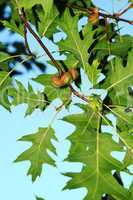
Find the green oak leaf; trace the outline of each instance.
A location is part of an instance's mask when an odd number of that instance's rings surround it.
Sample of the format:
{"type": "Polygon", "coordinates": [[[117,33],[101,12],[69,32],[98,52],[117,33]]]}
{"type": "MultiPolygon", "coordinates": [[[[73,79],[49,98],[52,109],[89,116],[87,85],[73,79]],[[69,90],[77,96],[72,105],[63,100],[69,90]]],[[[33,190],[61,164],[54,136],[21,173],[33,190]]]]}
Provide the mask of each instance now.
{"type": "Polygon", "coordinates": [[[88,60],[89,55],[88,54],[88,49],[91,45],[94,39],[93,40],[94,30],[93,32],[92,27],[89,23],[84,27],[83,32],[83,39],[80,38],[80,35],[78,31],[78,27],[79,15],[77,15],[73,17],[70,14],[69,10],[67,8],[59,24],[59,27],[67,34],[67,38],[65,40],[61,40],[59,43],[59,45],[60,51],[67,52],[69,52],[73,54],[77,60],[78,61],[79,61],[81,66],[85,71],[87,74],[89,79],[92,83],[94,85],[97,83],[92,81],[94,81],[93,76],[98,77],[99,75],[99,71],[101,70],[96,69],[96,67],[94,67],[95,69],[93,70],[93,65],[91,66],[89,65],[88,60]]]}
{"type": "Polygon", "coordinates": [[[102,39],[97,41],[99,42],[95,45],[95,46],[93,50],[95,52],[97,52],[97,58],[102,59],[100,58],[104,58],[104,56],[110,55],[114,55],[123,57],[124,59],[125,55],[126,57],[131,48],[133,48],[133,41],[132,37],[128,35],[123,35],[125,36],[118,36],[116,37],[114,42],[108,43],[106,38],[105,37],[102,39]]]}
{"type": "Polygon", "coordinates": [[[123,170],[131,175],[133,175],[129,170],[128,167],[131,165],[133,165],[133,131],[128,131],[124,132],[120,132],[119,135],[120,138],[123,143],[127,149],[126,154],[123,160],[123,167],[122,171],[123,170]]]}
{"type": "Polygon", "coordinates": [[[133,156],[133,129],[132,131],[130,130],[125,132],[120,132],[119,134],[121,139],[125,145],[132,153],[133,156]]]}
{"type": "Polygon", "coordinates": [[[111,156],[111,151],[122,151],[122,146],[118,144],[112,140],[112,136],[106,133],[102,133],[99,131],[101,122],[99,120],[99,116],[87,106],[81,107],[84,108],[84,112],[80,114],[73,115],[65,117],[64,120],[75,125],[76,129],[74,133],[67,138],[72,142],[70,153],[67,160],[71,162],[82,162],[84,165],[80,173],[68,173],[65,175],[72,177],[65,188],[74,189],[80,187],[86,187],[88,190],[88,195],[83,199],[88,200],[88,199],[95,200],[101,200],[101,196],[106,193],[110,195],[116,199],[123,199],[128,200],[130,195],[127,190],[122,187],[116,180],[111,173],[113,169],[119,171],[122,167],[122,163],[117,160],[111,156]]]}
{"type": "Polygon", "coordinates": [[[119,129],[119,130],[123,131],[123,132],[128,130],[132,130],[133,114],[133,112],[132,111],[128,111],[127,113],[127,108],[126,108],[122,106],[116,106],[115,108],[111,108],[110,110],[117,118],[117,125],[119,129]]]}
{"type": "Polygon", "coordinates": [[[128,166],[133,164],[133,129],[132,125],[133,119],[133,113],[131,112],[129,112],[127,113],[124,108],[120,107],[118,108],[116,108],[112,109],[114,114],[116,115],[117,119],[117,126],[119,130],[118,134],[119,134],[120,141],[123,143],[126,148],[127,149],[126,154],[123,161],[124,165],[124,168],[128,169],[127,168],[128,166]]]}
{"type": "Polygon", "coordinates": [[[11,57],[13,56],[11,56],[7,53],[5,51],[5,47],[3,43],[1,41],[0,43],[0,69],[4,71],[9,71],[8,63],[8,59],[13,59],[11,57]]]}
{"type": "MultiPolygon", "coordinates": [[[[53,6],[53,0],[36,0],[30,1],[29,0],[28,5],[26,0],[21,0],[19,3],[19,7],[25,8],[25,10],[28,10],[28,17],[29,21],[30,21],[35,24],[36,23],[33,17],[33,13],[31,11],[32,7],[40,4],[42,7],[42,9],[40,9],[37,15],[38,19],[38,28],[37,26],[40,35],[43,37],[44,36],[51,36],[53,34],[53,30],[57,29],[56,28],[55,20],[57,19],[58,13],[57,9],[53,6]]],[[[21,33],[18,28],[18,26],[16,30],[16,22],[14,18],[15,17],[11,17],[13,18],[11,22],[10,20],[10,23],[6,22],[4,22],[6,27],[7,27],[11,28],[12,31],[15,31],[21,33]]],[[[24,32],[23,30],[22,32],[24,32]]]]}
{"type": "Polygon", "coordinates": [[[22,104],[24,103],[28,105],[28,107],[26,111],[26,116],[32,114],[34,110],[38,108],[43,111],[45,108],[47,104],[47,101],[46,101],[44,93],[39,92],[35,93],[31,85],[29,83],[28,86],[28,90],[26,90],[22,83],[16,80],[17,85],[17,89],[13,87],[9,88],[8,91],[9,96],[11,96],[13,98],[12,103],[12,105],[18,106],[16,105],[22,104]]]}
{"type": "Polygon", "coordinates": [[[3,25],[4,26],[6,27],[11,31],[15,33],[17,33],[24,37],[24,26],[18,14],[18,9],[17,11],[15,1],[11,1],[10,4],[12,10],[12,14],[10,19],[9,21],[5,20],[0,20],[0,21],[3,25]]]}
{"type": "Polygon", "coordinates": [[[110,107],[110,111],[117,117],[116,123],[117,121],[116,127],[117,125],[117,131],[119,138],[122,143],[126,148],[126,154],[123,161],[123,167],[124,171],[126,169],[127,171],[127,167],[132,164],[133,164],[133,129],[132,125],[133,119],[133,112],[125,111],[128,109],[122,106],[117,106],[119,107],[111,108],[110,107]]]}
{"type": "Polygon", "coordinates": [[[19,6],[22,7],[24,7],[26,9],[30,9],[34,6],[38,4],[41,4],[45,11],[46,12],[48,12],[46,13],[50,12],[51,9],[53,4],[53,0],[31,0],[33,1],[30,0],[27,4],[27,0],[22,0],[19,2],[19,6]]]}
{"type": "Polygon", "coordinates": [[[100,78],[100,74],[101,70],[99,68],[98,70],[99,62],[96,60],[94,60],[91,66],[87,68],[87,73],[89,77],[89,78],[91,81],[91,82],[93,85],[94,86],[97,84],[98,80],[99,76],[100,78]]]}
{"type": "Polygon", "coordinates": [[[9,54],[4,52],[0,51],[0,63],[4,62],[10,59],[11,57],[9,54]]]}
{"type": "Polygon", "coordinates": [[[7,72],[9,71],[9,66],[8,62],[12,61],[17,57],[19,57],[19,55],[15,55],[11,56],[10,54],[0,51],[0,66],[1,64],[0,68],[4,71],[8,71],[7,72]]]}
{"type": "Polygon", "coordinates": [[[57,25],[57,18],[59,14],[59,13],[56,7],[54,5],[49,11],[49,13],[46,9],[39,12],[38,16],[40,21],[39,24],[38,30],[40,35],[42,36],[40,37],[44,37],[45,36],[49,38],[52,36],[56,29],[57,25]]]}
{"type": "Polygon", "coordinates": [[[23,24],[20,23],[19,26],[17,26],[14,19],[13,18],[9,21],[11,22],[9,22],[5,20],[0,20],[0,21],[3,25],[4,26],[7,28],[8,28],[12,31],[21,35],[22,36],[24,36],[24,31],[23,24]]]}
{"type": "Polygon", "coordinates": [[[41,175],[42,169],[43,164],[48,163],[46,164],[55,165],[53,160],[52,159],[48,154],[47,150],[49,150],[55,153],[56,153],[55,149],[51,143],[51,139],[56,139],[53,129],[49,126],[48,128],[39,128],[38,132],[37,132],[34,134],[26,135],[19,139],[19,141],[30,142],[32,143],[32,146],[20,155],[15,161],[15,162],[26,161],[30,161],[31,163],[31,165],[28,171],[28,175],[31,175],[32,177],[32,181],[35,181],[37,177],[41,175]]]}
{"type": "Polygon", "coordinates": [[[133,86],[133,51],[131,51],[130,53],[129,51],[128,59],[126,67],[123,66],[122,61],[123,60],[118,57],[117,57],[111,62],[114,64],[108,66],[109,69],[107,78],[103,85],[104,89],[107,89],[108,93],[112,100],[114,105],[131,106],[133,105],[133,99],[131,95],[129,95],[128,88],[133,86]]]}
{"type": "Polygon", "coordinates": [[[63,61],[63,62],[67,68],[67,69],[76,68],[78,66],[79,62],[74,56],[73,54],[69,53],[65,55],[67,56],[66,60],[63,61]]]}

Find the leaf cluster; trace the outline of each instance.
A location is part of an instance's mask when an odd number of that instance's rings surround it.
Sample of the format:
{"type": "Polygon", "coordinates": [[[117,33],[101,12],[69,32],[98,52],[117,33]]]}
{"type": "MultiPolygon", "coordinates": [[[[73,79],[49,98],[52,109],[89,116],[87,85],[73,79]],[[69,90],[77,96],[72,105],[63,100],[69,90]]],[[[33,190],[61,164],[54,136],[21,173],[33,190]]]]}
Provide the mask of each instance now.
{"type": "MultiPolygon", "coordinates": [[[[87,14],[79,10],[72,8],[67,8],[66,4],[75,4],[84,8],[94,7],[93,3],[89,0],[84,1],[66,0],[55,1],[51,0],[34,0],[27,2],[27,0],[18,0],[16,5],[14,1],[0,2],[0,9],[4,9],[8,5],[11,9],[11,13],[8,18],[1,17],[1,26],[0,30],[9,29],[11,34],[18,33],[26,43],[24,28],[24,24],[21,18],[18,14],[18,10],[24,10],[27,19],[30,25],[34,26],[41,40],[44,36],[54,42],[53,34],[65,34],[65,37],[60,39],[56,44],[58,45],[60,54],[66,56],[66,60],[55,60],[61,68],[61,71],[66,72],[75,67],[80,74],[80,78],[69,85],[57,89],[52,82],[53,75],[57,75],[57,71],[53,74],[48,74],[45,70],[46,64],[38,62],[37,55],[30,55],[25,47],[24,42],[16,42],[12,44],[15,48],[14,52],[9,51],[10,41],[5,44],[0,43],[0,104],[11,112],[11,106],[16,106],[23,103],[27,105],[26,115],[31,115],[37,108],[44,112],[55,99],[59,98],[63,102],[56,110],[56,115],[65,107],[69,114],[61,120],[67,123],[75,125],[75,130],[67,139],[71,141],[71,146],[68,158],[66,160],[70,162],[79,162],[83,164],[81,172],[75,173],[71,171],[65,174],[71,178],[64,189],[73,189],[83,187],[87,188],[88,192],[84,199],[97,200],[105,199],[122,200],[133,200],[132,183],[129,189],[125,188],[120,175],[122,171],[132,176],[129,166],[133,164],[133,88],[133,39],[131,35],[120,35],[117,20],[108,24],[104,17],[99,19],[98,23],[92,24],[87,14]],[[30,83],[26,89],[24,84],[14,79],[14,77],[18,72],[14,66],[19,63],[24,65],[29,70],[35,64],[41,69],[43,69],[43,74],[31,79],[45,87],[43,91],[35,91],[30,83]],[[90,90],[86,95],[82,90],[82,83],[84,83],[81,72],[84,72],[90,84],[90,90]],[[83,111],[81,113],[71,114],[69,108],[74,104],[83,111]],[[125,155],[123,160],[121,161],[113,157],[112,152],[121,152],[125,155]],[[106,91],[106,97],[103,98],[95,92],[97,89],[106,91]],[[112,114],[116,119],[116,125],[108,118],[108,114],[112,114]],[[88,19],[83,26],[79,28],[79,22],[83,19],[88,19]],[[113,133],[104,130],[103,126],[112,127],[113,133]],[[80,103],[76,104],[73,98],[74,95],[79,98],[80,103]],[[118,136],[118,142],[112,138],[114,134],[118,136]]],[[[58,142],[58,139],[52,126],[53,120],[47,127],[38,129],[36,133],[23,136],[19,141],[28,142],[33,144],[17,158],[14,162],[26,161],[30,161],[30,167],[27,174],[31,176],[33,182],[42,172],[42,168],[45,163],[55,166],[55,161],[50,157],[49,152],[50,151],[57,155],[56,150],[51,142],[52,138],[58,142]]],[[[36,197],[37,200],[43,200],[42,198],[36,197]]],[[[52,60],[47,63],[52,64],[52,60]]],[[[56,65],[52,66],[56,69],[56,65]]]]}

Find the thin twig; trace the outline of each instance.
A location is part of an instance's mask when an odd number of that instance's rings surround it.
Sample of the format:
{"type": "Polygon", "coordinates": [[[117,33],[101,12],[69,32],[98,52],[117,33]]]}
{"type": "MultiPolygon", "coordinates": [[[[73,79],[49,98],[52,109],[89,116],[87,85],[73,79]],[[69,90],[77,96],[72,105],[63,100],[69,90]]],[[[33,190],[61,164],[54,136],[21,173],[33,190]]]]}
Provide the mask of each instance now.
{"type": "Polygon", "coordinates": [[[78,97],[84,101],[88,103],[89,103],[89,101],[85,96],[80,94],[73,88],[71,84],[70,83],[69,87],[74,95],[78,97]]]}
{"type": "Polygon", "coordinates": [[[126,8],[121,11],[121,12],[114,14],[119,17],[120,16],[127,12],[127,11],[133,7],[133,4],[131,4],[126,8]]]}
{"type": "Polygon", "coordinates": [[[26,29],[25,31],[25,35],[26,47],[27,45],[28,44],[26,35],[27,30],[28,30],[29,30],[29,31],[36,40],[40,45],[51,60],[56,68],[58,69],[56,70],[58,70],[60,77],[63,72],[62,68],[61,67],[58,63],[54,58],[47,47],[45,46],[39,37],[32,28],[30,24],[26,18],[25,15],[24,10],[20,9],[19,5],[18,0],[15,0],[15,2],[16,2],[19,15],[24,24],[25,29],[26,29]]]}
{"type": "Polygon", "coordinates": [[[34,32],[29,23],[22,15],[21,18],[23,21],[26,27],[29,31],[34,37],[36,40],[40,45],[51,60],[52,61],[54,65],[57,69],[60,75],[63,73],[61,72],[63,72],[61,67],[51,54],[47,47],[45,46],[37,34],[34,32]]]}
{"type": "MultiPolygon", "coordinates": [[[[111,15],[113,14],[107,14],[100,12],[99,11],[99,16],[106,18],[115,19],[117,21],[122,21],[130,24],[133,25],[133,19],[132,21],[122,18],[119,17],[118,13],[111,15]]],[[[84,8],[80,6],[73,4],[68,3],[64,5],[67,7],[72,8],[74,8],[80,10],[89,14],[89,15],[92,14],[92,9],[94,8],[89,7],[91,8],[84,8]]],[[[125,8],[124,14],[128,9],[127,10],[125,8]]]]}
{"type": "Polygon", "coordinates": [[[28,52],[28,55],[31,55],[32,57],[36,57],[35,56],[31,51],[28,44],[27,35],[27,30],[25,24],[24,25],[24,36],[25,48],[28,52]]]}

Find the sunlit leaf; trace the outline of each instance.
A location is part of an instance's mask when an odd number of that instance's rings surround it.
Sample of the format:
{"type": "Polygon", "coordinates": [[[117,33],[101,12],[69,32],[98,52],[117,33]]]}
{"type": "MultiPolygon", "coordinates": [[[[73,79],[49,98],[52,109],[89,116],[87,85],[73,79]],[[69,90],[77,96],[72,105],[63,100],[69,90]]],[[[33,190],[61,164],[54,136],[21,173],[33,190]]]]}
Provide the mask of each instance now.
{"type": "Polygon", "coordinates": [[[54,132],[51,128],[50,126],[47,128],[39,128],[38,132],[37,132],[34,134],[26,135],[19,139],[19,141],[27,142],[31,142],[32,144],[32,146],[20,155],[15,161],[15,162],[26,161],[30,161],[31,165],[28,171],[28,175],[31,175],[32,177],[32,181],[35,181],[37,177],[41,175],[42,171],[42,168],[43,164],[48,163],[46,164],[54,165],[54,161],[52,159],[48,154],[47,150],[49,150],[55,153],[55,149],[51,143],[51,139],[56,139],[54,132]]]}
{"type": "Polygon", "coordinates": [[[47,105],[47,100],[46,102],[45,95],[43,93],[39,92],[38,93],[34,92],[34,91],[31,85],[29,83],[28,88],[28,90],[26,90],[22,83],[18,81],[16,81],[17,85],[17,89],[13,87],[8,89],[8,94],[13,98],[12,103],[12,105],[18,106],[16,105],[22,104],[24,103],[28,105],[28,107],[26,111],[26,115],[28,115],[32,114],[33,111],[38,108],[43,111],[46,105],[47,105]]]}
{"type": "Polygon", "coordinates": [[[106,80],[104,84],[104,88],[108,90],[109,91],[109,95],[113,100],[113,104],[121,105],[126,106],[132,106],[133,104],[133,100],[132,96],[129,95],[128,88],[133,86],[133,53],[132,50],[129,54],[127,64],[126,66],[123,66],[122,60],[119,58],[115,58],[113,62],[113,67],[110,62],[109,68],[109,72],[108,70],[109,75],[106,80]]]}
{"type": "Polygon", "coordinates": [[[97,70],[97,68],[92,65],[92,66],[89,65],[88,60],[88,49],[90,45],[91,45],[93,41],[93,37],[94,33],[90,24],[86,25],[86,30],[88,31],[84,31],[83,34],[84,39],[82,40],[78,31],[78,23],[79,17],[77,14],[75,17],[71,17],[71,16],[68,10],[66,10],[59,25],[62,30],[67,34],[67,38],[59,43],[60,50],[64,52],[64,51],[72,53],[75,57],[80,63],[82,67],[87,73],[88,77],[93,84],[94,85],[96,84],[96,80],[94,83],[94,76],[97,77],[99,76],[99,71],[101,70],[97,70]],[[94,67],[95,69],[92,68],[94,67]]]}
{"type": "Polygon", "coordinates": [[[84,166],[81,173],[67,173],[68,176],[72,177],[72,180],[69,181],[66,188],[72,189],[80,187],[85,187],[89,190],[85,200],[89,199],[100,200],[102,195],[106,193],[119,199],[128,199],[129,195],[128,191],[123,188],[118,183],[112,175],[111,172],[113,170],[120,170],[122,166],[122,163],[112,157],[111,154],[112,151],[120,151],[122,150],[121,146],[112,140],[111,135],[104,133],[104,134],[100,132],[99,121],[99,116],[95,113],[86,107],[84,109],[84,113],[76,115],[72,115],[65,118],[64,120],[75,125],[76,131],[72,135],[67,138],[72,142],[70,154],[67,160],[73,162],[83,162],[84,166]]]}

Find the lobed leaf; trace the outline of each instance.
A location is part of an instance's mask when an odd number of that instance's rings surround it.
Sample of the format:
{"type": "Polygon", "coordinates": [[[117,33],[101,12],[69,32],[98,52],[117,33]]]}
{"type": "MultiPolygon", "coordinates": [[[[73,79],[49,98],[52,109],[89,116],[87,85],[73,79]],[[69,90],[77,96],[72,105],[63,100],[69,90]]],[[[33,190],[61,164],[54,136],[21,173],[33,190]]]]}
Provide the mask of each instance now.
{"type": "Polygon", "coordinates": [[[19,5],[20,7],[24,7],[26,9],[30,9],[34,6],[38,4],[41,4],[43,8],[44,8],[46,12],[49,12],[53,4],[53,0],[34,0],[28,2],[28,4],[26,0],[22,0],[19,2],[19,5]]]}
{"type": "Polygon", "coordinates": [[[41,175],[42,171],[42,165],[46,163],[51,165],[55,165],[53,160],[52,159],[48,154],[47,150],[49,150],[55,153],[55,149],[51,143],[51,139],[56,139],[53,129],[49,126],[48,128],[39,128],[38,132],[34,134],[27,135],[22,137],[19,141],[30,142],[32,143],[32,146],[20,155],[15,161],[15,162],[26,161],[30,161],[31,165],[28,171],[28,175],[31,175],[32,177],[32,181],[35,181],[37,177],[41,175]]]}
{"type": "Polygon", "coordinates": [[[117,160],[111,156],[111,151],[122,151],[122,146],[113,141],[111,135],[104,133],[100,133],[99,120],[99,116],[92,110],[86,106],[84,106],[84,113],[75,115],[67,116],[64,120],[75,125],[76,129],[72,135],[68,137],[72,144],[70,151],[70,155],[69,155],[67,160],[73,162],[81,162],[85,165],[80,173],[67,173],[67,175],[73,178],[70,180],[65,188],[74,189],[74,188],[85,187],[89,190],[85,200],[91,199],[97,200],[101,200],[101,198],[105,193],[110,195],[118,199],[129,199],[130,193],[119,184],[116,180],[111,173],[113,169],[114,170],[119,171],[122,167],[122,163],[117,160]]]}
{"type": "Polygon", "coordinates": [[[58,20],[57,18],[59,14],[59,13],[56,7],[54,7],[54,6],[50,8],[49,13],[47,9],[46,11],[46,8],[39,12],[38,16],[40,21],[39,24],[38,30],[40,35],[42,36],[40,37],[44,37],[44,36],[48,37],[48,38],[52,36],[56,29],[57,25],[57,20],[58,20]]]}
{"type": "Polygon", "coordinates": [[[116,57],[113,62],[113,66],[110,66],[109,64],[109,69],[108,74],[109,74],[105,82],[104,83],[103,87],[108,90],[109,94],[109,95],[113,101],[114,106],[115,105],[132,106],[133,99],[128,90],[129,87],[132,87],[133,83],[133,51],[132,51],[130,52],[129,52],[127,64],[124,68],[122,61],[123,60],[118,57],[116,57]]]}
{"type": "Polygon", "coordinates": [[[43,111],[45,108],[47,104],[47,101],[46,101],[44,93],[39,92],[35,93],[31,85],[29,83],[28,88],[28,90],[26,90],[22,83],[16,80],[17,85],[17,89],[13,87],[8,89],[8,94],[13,98],[12,103],[12,105],[18,106],[17,105],[25,103],[28,107],[26,111],[26,116],[32,114],[34,110],[38,108],[43,111]]]}
{"type": "Polygon", "coordinates": [[[66,40],[63,40],[59,42],[59,47],[61,51],[69,52],[73,54],[77,60],[78,61],[79,61],[81,66],[87,74],[89,79],[92,83],[94,86],[96,83],[96,79],[100,74],[100,70],[97,69],[96,65],[93,64],[92,66],[89,65],[88,60],[88,50],[91,45],[93,41],[94,30],[93,32],[92,27],[90,24],[87,24],[85,28],[86,29],[83,33],[83,39],[80,38],[80,35],[78,31],[78,27],[79,15],[75,15],[74,17],[71,16],[69,11],[67,10],[66,10],[59,24],[60,28],[67,34],[67,36],[66,40]],[[95,79],[93,78],[96,77],[95,79]]]}

